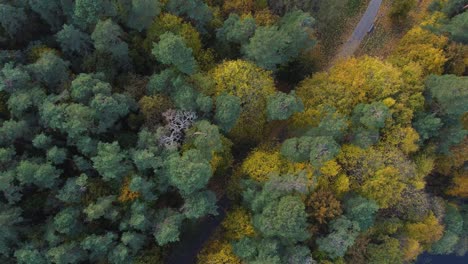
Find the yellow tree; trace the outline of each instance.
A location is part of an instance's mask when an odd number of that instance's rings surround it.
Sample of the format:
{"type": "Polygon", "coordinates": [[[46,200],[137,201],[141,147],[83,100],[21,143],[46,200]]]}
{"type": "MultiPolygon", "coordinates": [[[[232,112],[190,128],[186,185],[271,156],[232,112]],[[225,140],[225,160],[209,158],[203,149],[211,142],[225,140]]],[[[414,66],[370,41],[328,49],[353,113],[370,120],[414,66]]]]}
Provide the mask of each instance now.
{"type": "Polygon", "coordinates": [[[392,167],[385,167],[385,168],[378,170],[373,177],[364,182],[363,186],[359,189],[361,194],[366,197],[374,200],[378,203],[380,208],[386,208],[398,202],[398,198],[401,197],[401,193],[405,187],[405,184],[401,182],[401,176],[399,172],[396,168],[392,167]]]}
{"type": "Polygon", "coordinates": [[[236,207],[228,213],[225,218],[221,224],[225,231],[223,236],[228,240],[238,240],[246,236],[250,237],[255,234],[254,228],[252,222],[251,216],[247,210],[241,207],[236,207]]]}
{"type": "Polygon", "coordinates": [[[215,95],[220,95],[224,93],[236,96],[241,100],[242,109],[239,120],[231,131],[231,135],[236,139],[243,141],[257,141],[262,138],[266,122],[266,103],[267,97],[275,92],[274,82],[270,72],[262,69],[250,62],[239,60],[233,61],[226,61],[216,67],[212,72],[212,77],[216,84],[215,95]]]}
{"type": "Polygon", "coordinates": [[[241,264],[240,260],[233,252],[232,246],[229,241],[223,240],[212,240],[201,250],[197,257],[197,263],[200,264],[241,264]]]}
{"type": "Polygon", "coordinates": [[[146,38],[144,42],[143,46],[149,54],[153,47],[153,43],[157,43],[159,40],[159,36],[167,32],[171,32],[175,34],[179,35],[184,39],[187,46],[192,49],[193,53],[197,59],[201,56],[202,46],[199,33],[190,23],[184,22],[182,18],[168,13],[162,13],[159,17],[155,19],[148,29],[146,38]]]}
{"type": "Polygon", "coordinates": [[[443,236],[444,227],[439,223],[437,219],[431,211],[428,217],[421,222],[411,223],[406,224],[405,228],[407,236],[411,239],[418,241],[422,247],[427,249],[431,244],[439,240],[443,236]]]}
{"type": "Polygon", "coordinates": [[[318,73],[303,81],[299,86],[297,90],[297,95],[301,98],[304,103],[306,111],[295,115],[295,124],[299,124],[305,120],[315,120],[320,113],[320,106],[326,105],[335,107],[340,113],[349,114],[356,105],[360,103],[368,103],[385,99],[395,95],[403,88],[402,72],[389,63],[384,62],[376,58],[364,56],[359,58],[350,58],[339,62],[327,72],[318,73]]]}
{"type": "Polygon", "coordinates": [[[401,67],[414,62],[421,66],[425,75],[432,74],[442,74],[444,65],[447,60],[446,54],[444,54],[444,49],[448,43],[448,38],[444,36],[435,34],[423,27],[427,25],[436,26],[437,20],[441,18],[440,13],[436,13],[430,17],[420,25],[417,26],[408,31],[400,41],[394,53],[390,58],[390,61],[396,65],[401,67]]]}

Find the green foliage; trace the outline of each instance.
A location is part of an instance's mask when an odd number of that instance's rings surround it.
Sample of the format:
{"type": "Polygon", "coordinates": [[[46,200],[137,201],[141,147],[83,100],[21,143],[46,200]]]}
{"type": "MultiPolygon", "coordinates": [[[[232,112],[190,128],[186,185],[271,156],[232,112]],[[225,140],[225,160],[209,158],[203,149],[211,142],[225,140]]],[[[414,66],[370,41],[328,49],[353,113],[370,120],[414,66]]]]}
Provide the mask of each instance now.
{"type": "Polygon", "coordinates": [[[160,5],[159,1],[155,0],[132,0],[132,5],[127,24],[130,28],[134,29],[140,32],[149,27],[155,17],[157,17],[160,12],[160,5]]]}
{"type": "Polygon", "coordinates": [[[418,115],[414,121],[413,126],[416,130],[420,136],[420,140],[423,141],[434,137],[438,135],[440,129],[443,125],[440,118],[435,117],[435,114],[420,114],[422,115],[418,115]]]}
{"type": "Polygon", "coordinates": [[[27,71],[21,67],[16,66],[12,63],[6,63],[2,68],[0,72],[0,91],[4,91],[8,93],[12,93],[16,91],[29,88],[30,84],[31,78],[27,71]]]}
{"type": "Polygon", "coordinates": [[[98,21],[100,17],[104,13],[106,6],[103,0],[76,0],[74,6],[73,17],[74,23],[82,29],[87,29],[94,25],[98,21]]]}
{"type": "Polygon", "coordinates": [[[111,196],[99,197],[95,203],[92,203],[87,206],[83,211],[85,213],[87,217],[87,221],[92,221],[100,218],[103,217],[110,220],[114,220],[116,217],[118,213],[114,207],[113,209],[113,204],[116,200],[116,197],[113,195],[109,195],[111,196]]]}
{"type": "Polygon", "coordinates": [[[106,259],[107,255],[112,249],[115,245],[115,241],[118,237],[112,233],[108,233],[104,235],[92,235],[88,236],[82,240],[80,244],[81,248],[90,252],[90,259],[94,260],[94,261],[106,259]]]}
{"type": "Polygon", "coordinates": [[[269,98],[267,102],[267,112],[268,120],[285,120],[297,112],[302,112],[304,108],[301,99],[296,97],[294,91],[289,94],[281,93],[283,92],[278,92],[274,95],[269,98]]]}
{"type": "Polygon", "coordinates": [[[70,55],[79,54],[86,54],[90,50],[91,40],[90,36],[71,25],[64,24],[62,29],[56,34],[56,38],[62,50],[66,53],[70,55]]]}
{"type": "Polygon", "coordinates": [[[365,198],[359,196],[355,196],[344,200],[344,204],[345,214],[349,220],[357,222],[361,231],[364,231],[373,226],[375,219],[375,215],[379,208],[377,204],[373,200],[369,200],[365,198]]]}
{"type": "Polygon", "coordinates": [[[117,61],[124,65],[128,63],[128,44],[121,39],[123,32],[119,25],[113,22],[112,19],[108,19],[104,20],[99,20],[91,36],[92,41],[93,39],[95,49],[100,52],[104,53],[108,53],[117,61]]]}
{"type": "Polygon", "coordinates": [[[199,28],[203,29],[206,24],[212,19],[212,14],[210,9],[204,1],[200,0],[168,0],[166,7],[168,11],[176,15],[181,16],[185,16],[190,19],[194,20],[199,28]]]}
{"type": "Polygon", "coordinates": [[[47,22],[54,31],[59,29],[62,22],[61,17],[57,15],[61,13],[62,9],[60,0],[28,0],[29,5],[34,12],[38,13],[43,20],[47,22]]]}
{"type": "Polygon", "coordinates": [[[72,264],[79,263],[86,258],[85,252],[79,247],[78,243],[74,242],[70,242],[68,243],[64,243],[55,247],[50,248],[47,253],[47,256],[50,262],[58,264],[72,264]]]}
{"type": "Polygon", "coordinates": [[[241,102],[239,98],[235,96],[226,94],[222,94],[216,97],[216,103],[215,120],[220,128],[226,132],[230,131],[237,121],[240,115],[241,111],[241,102]]]}
{"type": "Polygon", "coordinates": [[[468,105],[465,103],[468,99],[468,77],[460,77],[453,75],[444,75],[440,76],[430,75],[426,81],[426,85],[428,92],[428,101],[429,105],[440,108],[437,117],[440,117],[444,125],[440,131],[440,135],[438,139],[439,151],[443,153],[448,153],[450,147],[459,143],[462,141],[467,132],[463,127],[461,119],[464,114],[468,111],[468,105]]]}
{"type": "Polygon", "coordinates": [[[228,18],[224,22],[222,28],[218,29],[216,35],[217,39],[222,42],[226,42],[239,44],[243,44],[247,43],[250,38],[254,34],[256,27],[255,20],[251,17],[247,17],[242,19],[236,14],[230,14],[228,18]]]}
{"type": "Polygon", "coordinates": [[[290,160],[296,162],[301,162],[305,161],[309,159],[311,150],[313,146],[314,138],[312,137],[300,137],[296,138],[291,138],[284,141],[281,147],[281,154],[290,160]]]}
{"type": "Polygon", "coordinates": [[[310,163],[314,166],[319,167],[325,162],[332,159],[339,153],[340,147],[333,138],[324,136],[326,137],[315,137],[311,142],[311,149],[309,159],[310,157],[310,163]]]}
{"type": "Polygon", "coordinates": [[[58,164],[62,164],[65,160],[67,158],[67,154],[66,149],[55,147],[57,146],[54,146],[47,151],[47,157],[48,161],[49,161],[56,165],[58,164]]]}
{"type": "Polygon", "coordinates": [[[330,223],[330,232],[327,236],[323,237],[317,239],[317,243],[320,250],[326,252],[329,257],[333,259],[344,256],[348,248],[353,245],[356,238],[360,231],[358,223],[350,220],[345,217],[344,215],[339,218],[334,220],[330,223]]]}
{"type": "Polygon", "coordinates": [[[209,162],[205,159],[203,153],[195,149],[190,149],[180,156],[177,154],[171,155],[168,159],[166,163],[170,184],[178,188],[183,195],[189,195],[205,187],[213,173],[209,162]]]}
{"type": "Polygon", "coordinates": [[[174,66],[180,71],[187,74],[191,74],[195,72],[197,66],[192,54],[192,49],[186,46],[183,38],[170,32],[160,35],[160,41],[153,46],[152,54],[156,57],[157,60],[164,64],[168,64],[174,66]]]}
{"type": "Polygon", "coordinates": [[[156,217],[156,222],[157,224],[153,235],[155,236],[156,242],[160,245],[164,245],[171,242],[179,241],[180,228],[183,217],[182,215],[169,209],[166,209],[159,212],[156,217]]]}
{"type": "Polygon", "coordinates": [[[39,60],[35,63],[31,65],[31,70],[39,81],[43,82],[46,85],[51,89],[63,84],[68,80],[69,75],[68,70],[69,62],[64,61],[60,58],[56,56],[53,52],[47,52],[43,53],[39,60]]]}
{"type": "Polygon", "coordinates": [[[307,225],[307,215],[305,212],[305,206],[298,196],[284,196],[278,201],[268,203],[263,209],[261,213],[253,216],[253,221],[255,228],[261,232],[264,237],[270,237],[272,238],[277,237],[289,241],[302,241],[308,238],[308,234],[305,232],[307,225]]]}
{"type": "Polygon", "coordinates": [[[185,202],[183,208],[183,212],[184,216],[190,219],[197,218],[207,215],[211,214],[212,215],[217,215],[216,198],[215,194],[210,191],[205,191],[203,192],[198,192],[191,195],[185,198],[185,202]]]}
{"type": "Polygon", "coordinates": [[[93,162],[93,166],[100,174],[105,181],[116,180],[121,180],[129,171],[129,166],[125,163],[128,157],[126,152],[122,150],[117,142],[109,143],[105,143],[99,142],[97,148],[97,155],[91,159],[93,162]]]}
{"type": "Polygon", "coordinates": [[[16,259],[17,263],[22,264],[36,263],[39,264],[46,264],[47,262],[42,253],[38,250],[27,246],[23,248],[15,251],[14,255],[16,259]]]}
{"type": "Polygon", "coordinates": [[[468,44],[468,13],[464,12],[452,18],[449,23],[443,26],[442,30],[449,33],[452,40],[465,44],[468,44]]]}
{"type": "Polygon", "coordinates": [[[16,169],[16,176],[19,181],[23,184],[33,184],[41,188],[52,188],[60,174],[60,171],[53,166],[52,164],[48,163],[39,163],[33,162],[26,160],[22,160],[19,164],[16,169]]]}
{"type": "Polygon", "coordinates": [[[27,20],[26,12],[25,14],[24,9],[1,3],[0,6],[0,24],[5,32],[11,37],[16,36],[26,24],[27,20]]]}
{"type": "Polygon", "coordinates": [[[243,52],[247,58],[263,68],[270,70],[276,70],[278,65],[283,65],[292,59],[296,58],[301,52],[313,46],[314,42],[309,35],[309,30],[314,23],[313,18],[308,14],[301,11],[293,11],[284,16],[277,25],[273,26],[258,27],[253,36],[247,44],[242,47],[243,52]]]}
{"type": "Polygon", "coordinates": [[[75,208],[69,207],[60,211],[59,213],[55,215],[54,220],[54,227],[57,232],[64,234],[75,234],[79,233],[79,220],[80,210],[79,210],[75,208]]]}

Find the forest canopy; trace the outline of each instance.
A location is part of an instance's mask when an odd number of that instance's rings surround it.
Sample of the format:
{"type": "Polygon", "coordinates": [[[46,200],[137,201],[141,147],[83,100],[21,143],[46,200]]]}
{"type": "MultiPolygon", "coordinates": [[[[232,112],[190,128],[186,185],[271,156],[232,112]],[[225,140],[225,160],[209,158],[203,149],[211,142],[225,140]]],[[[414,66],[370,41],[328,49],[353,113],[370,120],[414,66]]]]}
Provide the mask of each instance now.
{"type": "MultiPolygon", "coordinates": [[[[249,263],[293,264],[300,263],[412,263],[421,253],[466,255],[468,237],[468,184],[467,161],[468,153],[467,0],[433,0],[421,21],[407,29],[388,56],[376,57],[366,55],[339,59],[326,68],[317,68],[313,55],[322,46],[324,16],[313,17],[317,8],[325,12],[324,1],[251,0],[0,0],[0,263],[124,263],[198,263],[202,264],[249,263]],[[195,243],[189,238],[207,237],[195,243]]],[[[417,3],[394,1],[389,17],[397,26],[405,22],[417,3]]],[[[366,1],[350,0],[347,9],[355,5],[365,7],[366,1]]]]}

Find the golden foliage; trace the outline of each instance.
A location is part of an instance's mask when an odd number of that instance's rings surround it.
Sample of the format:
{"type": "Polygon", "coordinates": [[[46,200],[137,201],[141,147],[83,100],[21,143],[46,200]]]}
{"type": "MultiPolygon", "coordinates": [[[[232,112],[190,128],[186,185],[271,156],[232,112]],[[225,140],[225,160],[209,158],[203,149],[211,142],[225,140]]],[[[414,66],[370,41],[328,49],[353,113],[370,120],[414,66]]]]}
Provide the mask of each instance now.
{"type": "Polygon", "coordinates": [[[308,215],[310,219],[316,220],[319,224],[323,224],[328,222],[328,221],[337,217],[342,214],[341,204],[334,196],[332,192],[322,189],[315,192],[307,198],[306,203],[306,210],[308,215]]]}
{"type": "Polygon", "coordinates": [[[224,237],[229,240],[238,240],[246,236],[252,237],[255,233],[250,214],[243,207],[237,207],[230,211],[229,211],[226,217],[221,224],[225,230],[224,237]]]}
{"type": "Polygon", "coordinates": [[[274,82],[270,72],[262,69],[250,62],[238,60],[226,61],[214,68],[211,75],[216,84],[215,92],[217,96],[223,93],[231,94],[240,98],[242,105],[242,111],[240,117],[230,134],[235,138],[242,141],[259,141],[263,135],[263,131],[266,123],[266,98],[275,92],[274,82]]]}
{"type": "Polygon", "coordinates": [[[455,172],[452,181],[452,186],[448,189],[447,194],[463,198],[468,198],[468,172],[464,171],[460,171],[462,172],[455,172]]]}
{"type": "Polygon", "coordinates": [[[254,8],[254,1],[252,0],[225,0],[223,4],[223,11],[227,14],[235,12],[235,13],[244,14],[252,12],[254,8]]]}
{"type": "Polygon", "coordinates": [[[402,73],[390,63],[384,62],[376,58],[364,56],[359,58],[351,58],[340,61],[331,68],[329,72],[323,72],[316,74],[302,82],[297,89],[297,95],[303,100],[305,107],[304,113],[299,113],[295,115],[294,124],[299,127],[303,126],[303,120],[311,120],[311,117],[315,116],[322,106],[327,105],[335,107],[341,113],[346,114],[350,114],[355,105],[362,103],[368,103],[388,98],[393,96],[401,90],[403,86],[403,82],[401,77],[402,73]]]}
{"type": "Polygon", "coordinates": [[[385,142],[393,146],[395,146],[406,154],[412,153],[418,150],[419,146],[418,144],[419,136],[415,129],[410,126],[407,127],[395,126],[385,133],[385,142]]]}
{"type": "Polygon", "coordinates": [[[398,202],[399,197],[401,197],[401,193],[406,186],[401,182],[401,176],[399,172],[396,168],[392,167],[385,167],[385,168],[378,170],[373,177],[364,182],[363,186],[361,187],[360,192],[365,196],[376,201],[379,205],[380,208],[386,208],[398,202]]]}
{"type": "Polygon", "coordinates": [[[257,24],[257,25],[262,26],[268,26],[272,25],[278,21],[279,17],[271,12],[268,8],[255,12],[254,17],[257,24]]]}
{"type": "Polygon", "coordinates": [[[443,50],[449,41],[447,37],[435,34],[425,29],[420,26],[416,26],[407,32],[405,36],[401,39],[397,48],[390,59],[391,62],[401,67],[409,64],[413,62],[419,64],[423,71],[424,75],[433,74],[442,74],[444,65],[447,60],[443,50]]]}
{"type": "Polygon", "coordinates": [[[162,113],[169,109],[173,107],[172,102],[169,97],[162,95],[157,95],[153,96],[144,96],[140,99],[138,103],[141,111],[145,119],[146,123],[149,127],[153,127],[162,121],[162,113]]]}
{"type": "Polygon", "coordinates": [[[439,223],[437,219],[431,211],[429,216],[424,220],[420,222],[406,224],[406,232],[409,238],[413,239],[417,241],[425,248],[431,244],[439,240],[443,236],[444,227],[439,223]]]}
{"type": "Polygon", "coordinates": [[[257,149],[252,151],[244,161],[241,166],[242,173],[247,175],[251,178],[259,182],[263,182],[267,181],[271,173],[275,173],[280,172],[282,165],[282,159],[281,154],[277,151],[270,151],[257,149]]]}
{"type": "Polygon", "coordinates": [[[423,250],[420,244],[417,240],[411,239],[409,239],[405,241],[403,249],[404,255],[404,260],[407,261],[411,261],[415,260],[418,256],[418,255],[422,253],[423,250]]]}
{"type": "Polygon", "coordinates": [[[153,47],[153,43],[159,41],[159,36],[167,32],[171,32],[179,35],[184,39],[187,46],[192,49],[193,53],[198,60],[198,58],[202,49],[202,45],[199,32],[189,23],[183,21],[183,19],[177,16],[167,13],[163,13],[149,26],[147,33],[147,38],[145,39],[143,47],[149,52],[153,47]]]}
{"type": "Polygon", "coordinates": [[[241,264],[241,262],[238,258],[233,252],[231,244],[227,241],[216,240],[212,240],[201,250],[197,257],[197,263],[200,264],[241,264]]]}
{"type": "Polygon", "coordinates": [[[128,177],[127,176],[124,180],[119,197],[118,196],[118,201],[122,203],[135,200],[136,199],[141,195],[137,192],[135,192],[131,191],[129,186],[130,184],[131,179],[128,177]]]}

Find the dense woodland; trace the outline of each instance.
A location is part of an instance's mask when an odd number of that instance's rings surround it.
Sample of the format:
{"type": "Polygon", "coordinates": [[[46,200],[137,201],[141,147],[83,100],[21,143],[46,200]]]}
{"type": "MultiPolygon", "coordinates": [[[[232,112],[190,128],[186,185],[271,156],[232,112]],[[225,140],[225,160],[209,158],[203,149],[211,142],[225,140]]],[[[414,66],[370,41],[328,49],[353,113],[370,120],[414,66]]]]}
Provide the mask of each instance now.
{"type": "MultiPolygon", "coordinates": [[[[309,53],[320,43],[318,21],[308,11],[325,6],[327,1],[281,0],[0,0],[0,263],[40,264],[51,263],[167,263],[167,256],[174,253],[186,229],[222,213],[222,222],[200,248],[196,262],[202,264],[412,263],[422,253],[464,255],[468,249],[468,174],[467,170],[468,84],[468,23],[467,0],[434,0],[423,20],[406,33],[390,56],[383,58],[364,56],[338,60],[328,69],[318,69],[309,53]],[[223,198],[230,201],[220,208],[218,201],[223,198]]],[[[403,23],[417,1],[394,0],[390,14],[396,26],[403,23]]],[[[367,1],[348,0],[354,4],[367,1]]]]}

